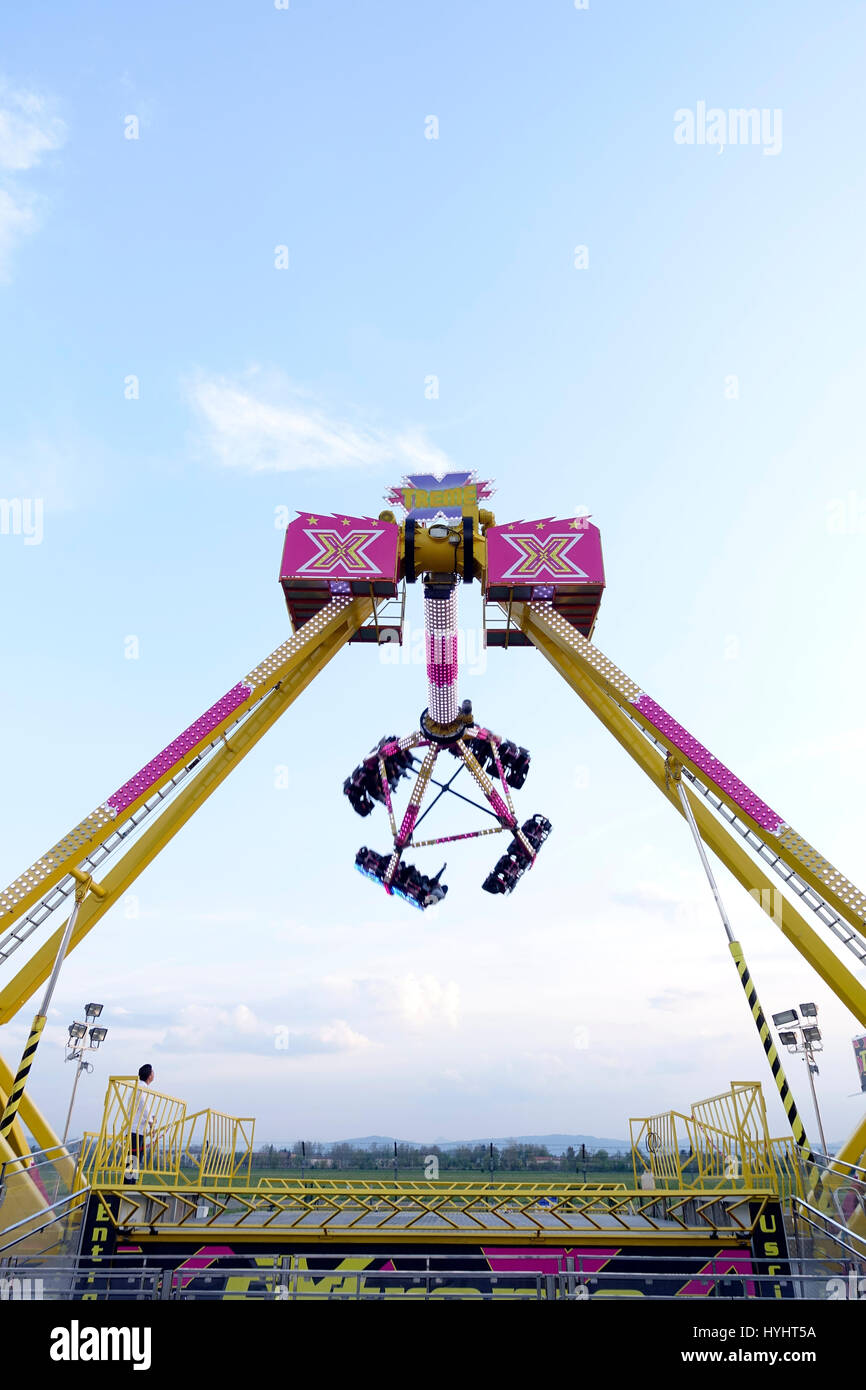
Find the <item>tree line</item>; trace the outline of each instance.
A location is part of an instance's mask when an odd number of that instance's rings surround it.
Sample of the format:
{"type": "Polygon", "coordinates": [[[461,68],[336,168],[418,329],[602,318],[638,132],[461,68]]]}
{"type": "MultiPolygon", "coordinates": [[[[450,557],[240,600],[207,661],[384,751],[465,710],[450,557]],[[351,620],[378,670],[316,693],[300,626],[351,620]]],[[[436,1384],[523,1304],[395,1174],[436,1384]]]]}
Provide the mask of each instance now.
{"type": "Polygon", "coordinates": [[[610,1153],[604,1148],[568,1147],[562,1155],[553,1154],[544,1144],[514,1143],[500,1146],[485,1144],[465,1145],[444,1149],[435,1144],[426,1146],[401,1143],[386,1145],[357,1146],[346,1143],[329,1144],[297,1140],[290,1149],[266,1145],[254,1152],[251,1166],[261,1169],[296,1170],[314,1168],[351,1171],[380,1169],[393,1171],[395,1163],[398,1169],[423,1170],[429,1156],[436,1156],[440,1172],[451,1170],[488,1172],[493,1171],[571,1171],[616,1172],[631,1171],[631,1153],[610,1153]]]}

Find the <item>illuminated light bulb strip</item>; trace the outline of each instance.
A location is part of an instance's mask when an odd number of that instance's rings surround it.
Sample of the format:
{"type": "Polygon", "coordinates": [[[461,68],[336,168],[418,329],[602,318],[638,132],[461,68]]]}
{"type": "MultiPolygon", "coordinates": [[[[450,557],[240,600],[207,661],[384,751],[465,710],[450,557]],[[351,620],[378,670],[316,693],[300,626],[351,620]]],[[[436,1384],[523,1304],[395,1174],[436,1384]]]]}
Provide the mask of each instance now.
{"type": "Polygon", "coordinates": [[[520,840],[530,856],[530,862],[526,869],[533,868],[537,858],[537,852],[521,828],[515,822],[514,831],[516,838],[520,840]]]}
{"type": "Polygon", "coordinates": [[[503,824],[512,829],[517,829],[516,818],[494,787],[492,781],[483,770],[474,755],[461,738],[455,745],[460,755],[494,812],[503,824]]]}
{"type": "Polygon", "coordinates": [[[393,890],[391,885],[401,856],[401,850],[395,849],[391,855],[383,879],[383,884],[387,893],[391,894],[393,890]]]}
{"type": "Polygon", "coordinates": [[[662,707],[644,692],[548,604],[533,602],[525,605],[533,618],[565,646],[571,647],[595,672],[609,695],[632,708],[651,731],[657,733],[667,747],[671,746],[690,760],[719,791],[726,802],[748,815],[781,850],[783,861],[790,866],[801,864],[837,900],[847,921],[862,933],[866,924],[866,894],[834,866],[787,822],[662,707]]]}
{"type": "Polygon", "coordinates": [[[516,820],[515,812],[499,755],[500,740],[488,732],[488,736],[496,765],[502,789],[508,809],[512,817],[516,820]]]}
{"type": "Polygon", "coordinates": [[[411,838],[412,831],[417,820],[420,804],[432,773],[439,751],[438,745],[431,745],[428,749],[421,767],[406,810],[399,835],[395,835],[395,846],[388,863],[383,880],[384,887],[390,895],[393,891],[392,884],[403,850],[411,838]]]}
{"type": "Polygon", "coordinates": [[[247,675],[246,682],[254,688],[269,680],[285,662],[295,655],[326,627],[329,622],[340,612],[351,606],[353,600],[347,596],[338,595],[331,597],[330,601],[326,604],[291,637],[284,642],[247,675]]]}
{"type": "Polygon", "coordinates": [[[457,693],[458,672],[457,631],[458,608],[457,587],[455,582],[447,598],[430,597],[425,587],[424,608],[428,687],[428,714],[434,723],[444,726],[454,725],[460,709],[457,693]]]}
{"type": "MultiPolygon", "coordinates": [[[[398,852],[408,843],[417,820],[421,802],[432,774],[439,750],[438,746],[429,747],[425,756],[409,801],[396,842],[396,848],[398,852]]],[[[393,875],[390,864],[388,882],[393,875]]]]}
{"type": "Polygon", "coordinates": [[[775,833],[784,825],[783,818],[774,811],[666,711],[644,692],[549,605],[532,603],[527,605],[532,616],[551,631],[560,641],[574,649],[600,677],[609,694],[618,699],[624,699],[658,732],[711,778],[724,792],[765,830],[775,833]]]}
{"type": "Polygon", "coordinates": [[[396,825],[391,795],[390,787],[387,776],[384,758],[380,756],[378,761],[381,781],[383,792],[388,813],[392,837],[396,839],[396,825]]]}
{"type": "Polygon", "coordinates": [[[503,833],[506,827],[497,826],[464,833],[443,836],[432,839],[419,841],[410,841],[411,848],[429,847],[449,842],[503,833]]]}
{"type": "Polygon", "coordinates": [[[240,682],[228,692],[107,799],[105,806],[116,815],[125,810],[166,775],[179,761],[191,755],[193,749],[230,715],[246,703],[252,692],[251,685],[240,682]]]}
{"type": "Polygon", "coordinates": [[[52,874],[56,882],[57,867],[72,860],[77,863],[102,837],[106,827],[112,826],[123,812],[163,780],[173,766],[192,755],[213,730],[233,714],[238,715],[264,691],[258,687],[273,685],[273,677],[308,644],[318,640],[323,629],[354,602],[350,597],[333,598],[296,634],[283,643],[170,744],[4,889],[0,893],[0,917],[14,913],[21,903],[52,874]]]}
{"type": "Polygon", "coordinates": [[[425,747],[429,746],[429,740],[425,739],[423,735],[419,730],[397,741],[397,747],[402,751],[421,746],[425,747]]]}

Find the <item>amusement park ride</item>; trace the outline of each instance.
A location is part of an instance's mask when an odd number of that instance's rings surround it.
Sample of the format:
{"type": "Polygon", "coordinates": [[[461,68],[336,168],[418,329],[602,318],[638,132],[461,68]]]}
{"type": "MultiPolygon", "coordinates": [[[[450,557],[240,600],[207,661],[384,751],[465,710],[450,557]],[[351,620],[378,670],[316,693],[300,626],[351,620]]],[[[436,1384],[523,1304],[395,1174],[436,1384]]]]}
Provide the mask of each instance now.
{"type": "MultiPolygon", "coordinates": [[[[0,1163],[27,1151],[21,1121],[41,1144],[54,1138],[25,1089],[60,964],[344,645],[402,641],[407,585],[423,591],[427,668],[427,703],[410,734],[380,738],[342,787],[352,809],[364,819],[379,807],[388,815],[391,844],[384,852],[363,846],[355,857],[358,869],[381,888],[423,910],[444,898],[442,872],[423,874],[404,855],[477,835],[505,834],[508,841],[481,887],[492,894],[508,894],[533,867],[552,827],[541,814],[519,818],[512,802],[529,772],[529,752],[481,723],[458,691],[458,601],[461,588],[478,583],[483,595],[486,644],[510,650],[532,646],[555,668],[692,829],[722,913],[731,951],[797,1144],[808,1154],[808,1142],[744,960],[711,876],[707,848],[731,871],[861,1025],[866,1025],[866,987],[842,957],[862,968],[866,959],[866,895],[591,642],[605,583],[599,530],[585,516],[498,522],[486,505],[493,489],[471,473],[410,476],[387,494],[388,509],[371,518],[303,511],[288,525],[279,575],[294,633],[0,893],[0,965],[12,969],[15,952],[31,942],[28,958],[0,989],[0,1023],[8,1022],[46,982],[47,989],[16,1075],[0,1060],[0,1163]],[[471,777],[491,824],[427,840],[417,837],[425,809],[449,793],[459,771],[471,777]],[[61,918],[70,916],[35,950],[30,939],[56,914],[61,918]],[[399,814],[396,794],[405,780],[409,802],[399,814]]],[[[866,1148],[865,1119],[839,1154],[856,1164],[866,1148]]]]}

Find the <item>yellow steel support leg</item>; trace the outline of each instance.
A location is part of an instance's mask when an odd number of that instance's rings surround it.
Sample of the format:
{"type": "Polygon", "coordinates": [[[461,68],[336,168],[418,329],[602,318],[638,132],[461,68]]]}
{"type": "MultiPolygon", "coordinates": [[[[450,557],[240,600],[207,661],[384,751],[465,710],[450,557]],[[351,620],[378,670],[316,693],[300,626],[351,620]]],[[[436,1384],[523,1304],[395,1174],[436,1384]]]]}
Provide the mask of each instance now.
{"type": "MultiPolygon", "coordinates": [[[[103,896],[98,902],[89,896],[83,903],[67,948],[72,951],[114,903],[127,891],[130,885],[217,788],[356,631],[370,611],[370,600],[358,599],[345,613],[345,621],[307,653],[304,660],[285,676],[211,756],[198,773],[183,783],[162,812],[155,814],[113,869],[103,875],[101,882],[103,896]]],[[[9,1020],[48,977],[65,929],[61,925],[0,993],[0,1024],[9,1020]]]]}
{"type": "MultiPolygon", "coordinates": [[[[848,969],[727,828],[693,792],[685,790],[703,841],[750,893],[787,938],[861,1024],[866,1025],[866,988],[848,969]]],[[[569,648],[532,621],[526,604],[514,604],[515,612],[521,626],[536,646],[678,812],[683,814],[676,791],[666,786],[664,761],[618,705],[583,668],[569,648]]]]}
{"type": "Polygon", "coordinates": [[[730,951],[754,1021],[795,1140],[807,1162],[812,1160],[811,1149],[780,1059],[747,965],[741,944],[736,938],[691,810],[682,776],[682,765],[679,760],[668,756],[665,761],[665,779],[667,788],[675,786],[684,815],[692,834],[727,937],[730,951]]]}
{"type": "Polygon", "coordinates": [[[866,937],[866,895],[790,826],[777,826],[775,833],[761,825],[726,789],[705,766],[694,762],[684,747],[676,743],[641,707],[641,688],[556,611],[551,603],[521,603],[513,605],[515,619],[531,641],[549,656],[551,646],[567,654],[570,662],[593,680],[598,687],[614,701],[627,708],[632,719],[653,738],[662,743],[670,755],[678,757],[719,799],[777,855],[786,868],[810,885],[827,904],[861,939],[866,937]]]}
{"type": "MultiPolygon", "coordinates": [[[[37,1147],[44,1149],[53,1149],[60,1145],[59,1137],[37,1107],[29,1093],[25,1092],[20,1100],[15,1124],[23,1123],[34,1139],[37,1147]]],[[[13,1088],[14,1076],[11,1069],[0,1055],[0,1100],[4,1105],[13,1088]]]]}
{"type": "Polygon", "coordinates": [[[28,1076],[31,1069],[46,1020],[45,1014],[37,1014],[34,1019],[12,1086],[7,1098],[0,1124],[0,1139],[6,1140],[13,1125],[23,1096],[28,1076]]]}
{"type": "MultiPolygon", "coordinates": [[[[698,797],[684,788],[702,840],[755,899],[800,954],[862,1025],[866,1026],[866,988],[843,963],[732,834],[698,797]]],[[[536,621],[527,604],[514,604],[515,618],[534,644],[680,814],[684,814],[674,787],[666,785],[665,763],[624,712],[615,699],[589,671],[587,664],[579,660],[566,642],[558,640],[556,633],[536,621]]],[[[866,1152],[866,1117],[844,1145],[838,1157],[855,1164],[866,1152]]]]}
{"type": "MultiPolygon", "coordinates": [[[[323,667],[319,655],[325,642],[339,636],[338,647],[349,641],[374,610],[370,598],[335,597],[299,630],[253,669],[238,683],[247,692],[238,704],[233,701],[218,723],[209,723],[197,738],[194,725],[183,731],[183,740],[175,740],[176,762],[162,767],[161,780],[163,786],[211,746],[221,736],[234,738],[236,726],[273,689],[291,681],[297,695],[323,667]]],[[[158,791],[158,784],[150,777],[143,777],[135,795],[116,818],[109,806],[103,803],[0,892],[0,925],[6,929],[38,902],[100,843],[127,821],[158,791]]]]}

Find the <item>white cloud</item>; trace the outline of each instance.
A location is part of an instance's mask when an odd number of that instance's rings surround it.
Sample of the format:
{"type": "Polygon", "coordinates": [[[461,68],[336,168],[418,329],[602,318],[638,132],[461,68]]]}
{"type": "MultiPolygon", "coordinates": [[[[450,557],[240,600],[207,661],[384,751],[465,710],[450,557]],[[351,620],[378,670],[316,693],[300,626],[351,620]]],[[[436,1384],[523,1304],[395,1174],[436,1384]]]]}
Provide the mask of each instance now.
{"type": "Polygon", "coordinates": [[[352,1029],[345,1020],[337,1020],[333,1024],[317,1029],[317,1034],[324,1047],[335,1050],[353,1050],[370,1046],[370,1039],[352,1029]]]}
{"type": "Polygon", "coordinates": [[[456,1028],[458,1023],[460,996],[458,985],[453,981],[443,982],[430,974],[420,977],[410,972],[398,982],[397,987],[399,1012],[406,1021],[416,1026],[421,1026],[445,1022],[450,1028],[456,1028]]]}
{"type": "Polygon", "coordinates": [[[0,188],[0,279],[8,279],[10,256],[23,237],[32,233],[38,225],[37,201],[33,193],[21,186],[14,176],[27,172],[39,164],[44,154],[62,147],[66,137],[65,122],[52,113],[45,99],[33,92],[14,90],[0,83],[0,170],[4,174],[0,188]]]}
{"type": "Polygon", "coordinates": [[[430,470],[441,474],[450,466],[447,456],[428,440],[421,429],[385,430],[363,421],[338,418],[279,373],[263,374],[256,368],[238,377],[197,377],[188,387],[189,399],[201,423],[205,445],[223,465],[255,472],[395,467],[400,471],[430,470]]]}
{"type": "Polygon", "coordinates": [[[13,250],[22,238],[34,230],[36,219],[30,202],[21,194],[14,196],[4,188],[0,188],[0,278],[5,278],[8,272],[8,264],[13,250]]]}
{"type": "Polygon", "coordinates": [[[368,1048],[374,1045],[367,1036],[355,1030],[342,1018],[322,1026],[295,1030],[281,1024],[274,1031],[274,1042],[276,1050],[291,1055],[308,1055],[322,1053],[350,1052],[368,1048]]]}
{"type": "Polygon", "coordinates": [[[372,1045],[370,1039],[338,1017],[316,1026],[296,1027],[271,1021],[260,1016],[244,1003],[228,1006],[192,1003],[182,1007],[168,1026],[151,1030],[149,1036],[160,1044],[166,1053],[177,1051],[185,1054],[230,1051],[246,1055],[272,1052],[297,1055],[356,1051],[372,1045]]]}
{"type": "Polygon", "coordinates": [[[0,169],[12,171],[24,171],[36,166],[46,152],[60,148],[66,139],[66,126],[60,118],[52,114],[44,98],[32,92],[10,90],[5,84],[0,87],[0,169]]]}
{"type": "Polygon", "coordinates": [[[190,1004],[180,1010],[179,1021],[165,1031],[164,1040],[167,1047],[174,1045],[197,1050],[210,1046],[237,1046],[239,1035],[249,1040],[273,1038],[273,1026],[262,1021],[244,1004],[238,1004],[233,1008],[196,1004],[190,1004]]]}
{"type": "Polygon", "coordinates": [[[374,1020],[397,1019],[415,1030],[433,1025],[445,1025],[452,1029],[458,1028],[460,1007],[460,988],[455,980],[443,980],[432,974],[419,975],[411,972],[391,977],[344,973],[327,975],[321,981],[321,988],[343,1005],[369,1012],[374,1020]]]}

